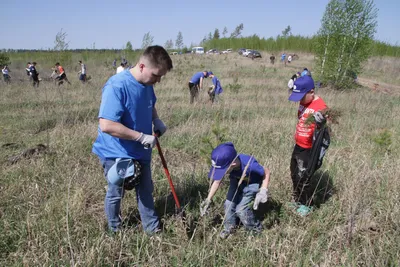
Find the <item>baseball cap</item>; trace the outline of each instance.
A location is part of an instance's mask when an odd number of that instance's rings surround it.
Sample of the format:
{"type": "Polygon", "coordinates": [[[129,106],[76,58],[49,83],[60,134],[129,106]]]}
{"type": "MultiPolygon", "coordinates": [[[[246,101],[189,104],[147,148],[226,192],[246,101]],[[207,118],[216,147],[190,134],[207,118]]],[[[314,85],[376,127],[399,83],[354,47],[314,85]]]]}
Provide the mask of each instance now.
{"type": "Polygon", "coordinates": [[[132,177],[135,173],[135,166],[132,159],[122,159],[118,158],[113,166],[108,170],[107,174],[107,178],[110,183],[116,185],[121,186],[126,178],[132,177]]]}
{"type": "Polygon", "coordinates": [[[289,97],[289,101],[297,102],[301,100],[307,92],[308,92],[315,88],[314,84],[314,80],[309,76],[302,76],[295,80],[294,85],[292,93],[289,97]]]}
{"type": "Polygon", "coordinates": [[[213,75],[213,72],[210,71],[210,73],[209,71],[207,76],[213,75]]]}
{"type": "Polygon", "coordinates": [[[212,165],[210,169],[209,175],[209,178],[213,178],[215,180],[221,180],[225,174],[227,170],[236,157],[237,153],[234,147],[233,143],[229,142],[225,143],[223,143],[218,146],[212,151],[211,156],[212,165]]]}

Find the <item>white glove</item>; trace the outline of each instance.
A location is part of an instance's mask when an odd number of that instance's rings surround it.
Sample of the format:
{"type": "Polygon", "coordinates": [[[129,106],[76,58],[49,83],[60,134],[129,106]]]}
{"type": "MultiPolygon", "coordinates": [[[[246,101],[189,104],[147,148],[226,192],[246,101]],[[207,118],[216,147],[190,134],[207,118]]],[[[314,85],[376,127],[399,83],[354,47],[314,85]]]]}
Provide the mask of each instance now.
{"type": "Polygon", "coordinates": [[[200,215],[203,216],[206,214],[210,204],[211,204],[211,200],[207,199],[205,199],[205,200],[201,202],[200,207],[200,215]]]}
{"type": "Polygon", "coordinates": [[[153,126],[154,124],[153,132],[157,134],[158,132],[159,136],[161,136],[166,132],[167,128],[166,126],[161,119],[157,118],[153,120],[153,126]]]}
{"type": "Polygon", "coordinates": [[[256,210],[258,209],[258,205],[261,203],[263,203],[267,202],[268,198],[268,189],[264,188],[261,188],[259,192],[256,195],[255,200],[253,205],[253,209],[256,210]]]}
{"type": "Polygon", "coordinates": [[[320,125],[326,122],[326,118],[324,116],[321,112],[318,111],[313,114],[313,115],[316,123],[320,125]]]}
{"type": "Polygon", "coordinates": [[[156,137],[152,135],[149,135],[141,133],[140,137],[137,139],[135,140],[141,143],[144,147],[145,149],[152,148],[156,145],[156,137]]]}

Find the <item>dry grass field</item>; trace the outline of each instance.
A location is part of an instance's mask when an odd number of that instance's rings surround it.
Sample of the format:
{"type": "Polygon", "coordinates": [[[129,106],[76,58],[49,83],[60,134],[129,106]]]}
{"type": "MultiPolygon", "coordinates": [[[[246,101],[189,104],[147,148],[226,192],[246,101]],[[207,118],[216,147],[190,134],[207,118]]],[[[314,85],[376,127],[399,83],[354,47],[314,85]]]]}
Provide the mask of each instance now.
{"type": "MultiPolygon", "coordinates": [[[[291,183],[289,167],[298,104],[288,102],[287,82],[291,75],[307,66],[312,70],[312,55],[302,55],[286,67],[279,63],[270,66],[267,53],[263,53],[263,59],[250,60],[234,53],[225,55],[172,55],[174,68],[156,87],[158,113],[170,129],[160,140],[175,187],[186,212],[185,222],[175,214],[174,203],[157,151],[153,151],[153,175],[156,206],[165,230],[159,236],[150,238],[142,232],[134,192],[129,192],[123,200],[124,230],[115,236],[107,235],[103,206],[106,183],[99,161],[91,152],[91,146],[97,134],[97,115],[100,102],[102,86],[114,70],[99,66],[94,58],[87,62],[89,75],[93,76],[89,84],[81,85],[71,69],[65,66],[72,84],[56,87],[52,82],[43,82],[39,88],[34,88],[27,82],[0,83],[0,266],[400,266],[400,244],[400,99],[399,60],[390,58],[372,58],[365,64],[365,73],[359,77],[364,82],[389,87],[386,91],[363,87],[347,91],[336,91],[329,88],[320,88],[317,92],[337,114],[337,123],[332,124],[332,142],[322,167],[314,176],[316,207],[312,214],[305,218],[297,216],[286,205],[291,193],[291,183]],[[223,203],[227,187],[226,182],[215,198],[210,214],[206,217],[199,217],[199,203],[207,194],[209,183],[207,176],[209,166],[203,152],[209,150],[207,139],[214,143],[218,135],[225,140],[234,142],[238,152],[251,154],[271,170],[270,198],[257,214],[262,220],[264,231],[258,236],[250,236],[241,228],[226,240],[218,239],[223,213],[223,203]],[[220,80],[224,89],[221,101],[214,105],[209,104],[206,92],[202,91],[198,102],[190,106],[187,83],[193,73],[204,69],[211,70],[220,80]]],[[[25,71],[13,69],[13,73],[25,71]]]]}

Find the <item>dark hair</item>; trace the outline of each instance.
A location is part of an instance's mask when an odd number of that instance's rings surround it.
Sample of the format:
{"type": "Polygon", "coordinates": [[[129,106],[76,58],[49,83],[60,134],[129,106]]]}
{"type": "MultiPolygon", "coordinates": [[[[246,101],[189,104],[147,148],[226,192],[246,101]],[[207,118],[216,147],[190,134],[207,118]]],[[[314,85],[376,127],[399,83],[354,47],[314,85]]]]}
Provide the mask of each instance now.
{"type": "Polygon", "coordinates": [[[38,64],[36,62],[32,62],[33,66],[34,65],[38,64]]]}
{"type": "Polygon", "coordinates": [[[163,47],[156,45],[154,46],[150,46],[146,48],[142,55],[142,57],[148,59],[153,66],[167,69],[169,71],[173,68],[172,61],[168,53],[163,47]]]}
{"type": "Polygon", "coordinates": [[[60,63],[58,62],[54,65],[60,65],[60,63]]]}
{"type": "Polygon", "coordinates": [[[81,59],[80,61],[79,59],[79,63],[82,63],[81,59]]]}
{"type": "Polygon", "coordinates": [[[31,64],[31,62],[27,62],[27,64],[31,64]]]}

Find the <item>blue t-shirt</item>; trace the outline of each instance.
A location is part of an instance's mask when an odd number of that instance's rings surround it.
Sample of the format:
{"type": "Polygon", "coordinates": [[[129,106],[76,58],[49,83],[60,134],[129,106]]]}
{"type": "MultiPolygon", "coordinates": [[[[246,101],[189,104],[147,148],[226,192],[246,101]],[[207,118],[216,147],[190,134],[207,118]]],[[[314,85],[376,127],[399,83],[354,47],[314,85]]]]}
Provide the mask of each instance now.
{"type": "Polygon", "coordinates": [[[261,184],[264,178],[265,174],[264,167],[259,164],[255,158],[245,154],[239,154],[238,159],[239,157],[240,163],[240,169],[231,171],[229,176],[230,180],[230,186],[227,195],[227,200],[232,201],[234,196],[239,197],[244,188],[249,184],[257,183],[261,184]],[[246,176],[244,179],[238,190],[238,184],[243,172],[247,165],[250,160],[249,166],[246,172],[246,176]]]}
{"type": "Polygon", "coordinates": [[[190,82],[194,84],[198,84],[200,83],[200,79],[203,78],[205,78],[205,76],[203,72],[199,72],[195,74],[194,74],[190,81],[190,82]]]}
{"type": "Polygon", "coordinates": [[[214,75],[213,79],[212,77],[212,82],[215,87],[215,94],[219,94],[223,92],[223,90],[220,83],[219,79],[214,75]]]}
{"type": "MultiPolygon", "coordinates": [[[[147,134],[152,134],[152,114],[156,101],[153,86],[140,84],[129,71],[124,71],[111,77],[104,86],[102,92],[102,100],[98,117],[120,123],[129,128],[147,134]]],[[[98,126],[98,136],[93,146],[92,151],[102,159],[115,158],[132,158],[146,162],[151,162],[151,149],[144,149],[144,146],[139,142],[132,140],[121,139],[110,135],[101,131],[98,126]]]]}

